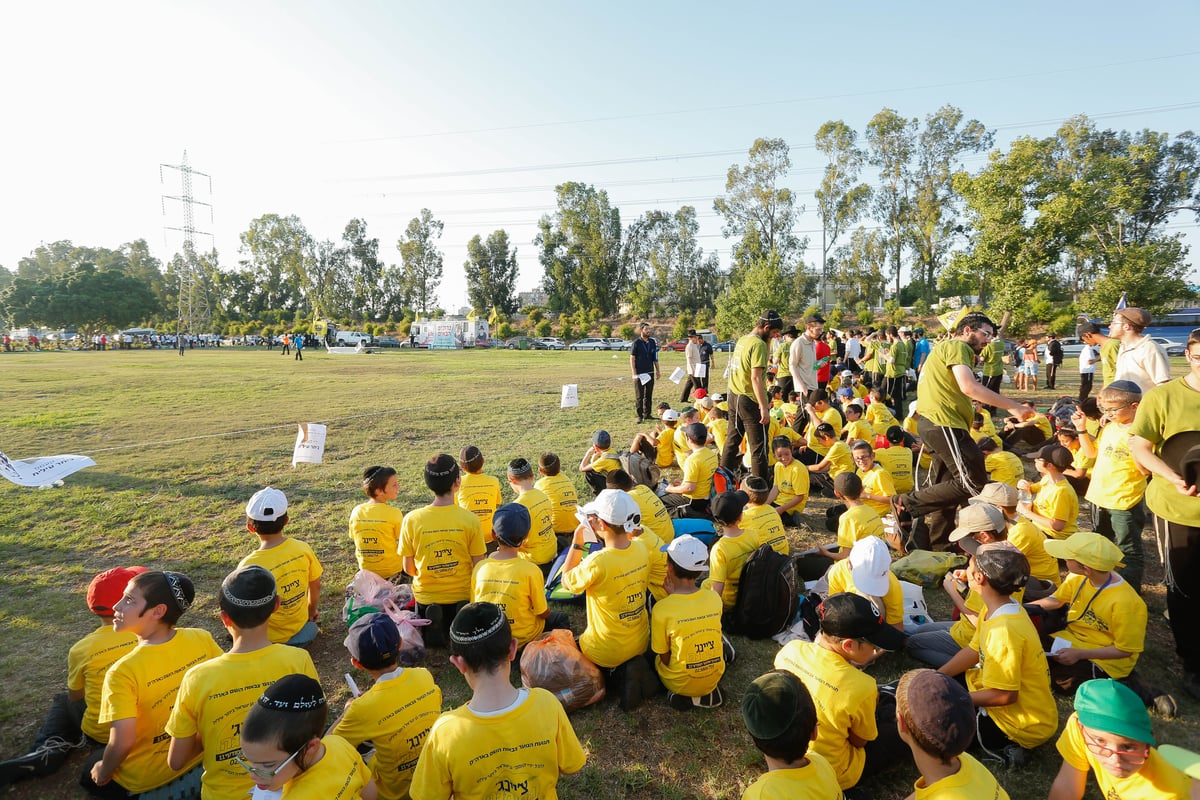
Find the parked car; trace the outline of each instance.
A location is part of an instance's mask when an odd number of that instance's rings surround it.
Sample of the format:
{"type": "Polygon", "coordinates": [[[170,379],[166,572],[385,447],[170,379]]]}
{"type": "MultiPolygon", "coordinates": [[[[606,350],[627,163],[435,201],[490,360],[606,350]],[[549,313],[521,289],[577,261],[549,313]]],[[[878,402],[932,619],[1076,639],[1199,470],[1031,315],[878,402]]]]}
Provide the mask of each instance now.
{"type": "Polygon", "coordinates": [[[539,337],[539,341],[543,342],[546,346],[546,349],[555,350],[566,350],[566,343],[560,337],[539,337]]]}
{"type": "Polygon", "coordinates": [[[577,341],[570,344],[567,349],[574,351],[585,350],[608,350],[608,343],[605,339],[596,337],[589,337],[577,341]]]}
{"type": "Polygon", "coordinates": [[[1185,344],[1173,341],[1161,336],[1152,336],[1151,339],[1163,347],[1169,357],[1180,357],[1184,355],[1186,350],[1185,344]]]}
{"type": "Polygon", "coordinates": [[[1064,357],[1077,357],[1080,353],[1085,345],[1081,340],[1071,337],[1059,339],[1063,352],[1064,357]]]}
{"type": "Polygon", "coordinates": [[[489,338],[480,340],[476,344],[477,347],[496,348],[505,348],[505,341],[498,338],[489,338]]]}
{"type": "Polygon", "coordinates": [[[547,345],[541,340],[536,338],[525,336],[517,336],[509,339],[504,342],[504,346],[508,349],[523,349],[542,350],[549,349],[547,345]]]}
{"type": "Polygon", "coordinates": [[[380,336],[375,339],[374,346],[382,348],[399,348],[403,345],[398,338],[389,336],[380,336]]]}
{"type": "Polygon", "coordinates": [[[610,337],[605,339],[609,350],[626,351],[630,350],[632,346],[632,342],[621,338],[616,338],[610,337]]]}
{"type": "Polygon", "coordinates": [[[660,346],[660,351],[664,351],[685,352],[688,342],[685,338],[684,340],[677,340],[660,346]]]}
{"type": "Polygon", "coordinates": [[[713,346],[714,351],[721,352],[731,352],[735,349],[736,343],[731,340],[719,342],[713,346]]]}

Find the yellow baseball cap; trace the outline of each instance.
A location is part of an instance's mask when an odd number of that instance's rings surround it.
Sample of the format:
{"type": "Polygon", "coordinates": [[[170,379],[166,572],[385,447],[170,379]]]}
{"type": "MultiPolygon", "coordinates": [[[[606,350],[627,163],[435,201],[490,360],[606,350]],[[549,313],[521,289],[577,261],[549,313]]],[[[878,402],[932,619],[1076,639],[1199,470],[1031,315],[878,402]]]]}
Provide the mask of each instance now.
{"type": "Polygon", "coordinates": [[[1117,545],[1100,534],[1092,532],[1076,532],[1064,540],[1047,539],[1044,546],[1047,553],[1056,558],[1074,560],[1092,569],[1103,572],[1124,566],[1123,558],[1124,554],[1117,545]]]}

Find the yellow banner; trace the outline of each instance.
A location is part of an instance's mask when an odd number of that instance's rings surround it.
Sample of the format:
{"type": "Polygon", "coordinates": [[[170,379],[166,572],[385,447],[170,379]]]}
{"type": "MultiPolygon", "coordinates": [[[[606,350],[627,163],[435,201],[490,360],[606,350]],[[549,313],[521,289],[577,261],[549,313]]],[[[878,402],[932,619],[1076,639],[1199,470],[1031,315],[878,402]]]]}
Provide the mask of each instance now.
{"type": "Polygon", "coordinates": [[[968,312],[968,307],[964,306],[962,309],[946,312],[937,316],[939,323],[948,331],[952,333],[959,322],[968,312]]]}

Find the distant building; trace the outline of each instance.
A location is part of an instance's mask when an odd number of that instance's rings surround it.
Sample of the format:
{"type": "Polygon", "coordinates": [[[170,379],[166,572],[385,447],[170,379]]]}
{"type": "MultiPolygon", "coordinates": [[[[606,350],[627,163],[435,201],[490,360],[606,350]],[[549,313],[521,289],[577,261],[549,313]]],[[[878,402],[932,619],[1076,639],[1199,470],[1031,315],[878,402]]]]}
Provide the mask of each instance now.
{"type": "Polygon", "coordinates": [[[546,306],[548,303],[548,294],[542,290],[535,289],[535,290],[520,292],[518,294],[518,308],[524,308],[530,306],[546,306]]]}

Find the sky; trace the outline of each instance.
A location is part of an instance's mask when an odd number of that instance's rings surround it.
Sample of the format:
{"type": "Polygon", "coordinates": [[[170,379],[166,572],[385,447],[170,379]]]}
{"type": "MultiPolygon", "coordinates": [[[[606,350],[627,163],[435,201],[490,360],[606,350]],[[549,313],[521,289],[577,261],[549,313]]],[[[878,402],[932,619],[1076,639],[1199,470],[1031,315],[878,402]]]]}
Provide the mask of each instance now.
{"type": "MultiPolygon", "coordinates": [[[[626,225],[646,211],[693,205],[701,222],[701,245],[728,263],[730,245],[712,208],[730,166],[743,163],[756,137],[782,137],[792,148],[788,184],[806,206],[797,227],[812,238],[806,261],[819,262],[820,236],[813,195],[823,166],[812,140],[822,122],[839,118],[858,131],[884,106],[920,119],[949,103],[995,131],[997,148],[1020,136],[1050,136],[1067,117],[1085,113],[1105,128],[1177,132],[1200,129],[1199,3],[1192,0],[1146,4],[1091,2],[775,4],[769,3],[431,3],[238,0],[80,3],[47,1],[0,7],[0,103],[5,120],[0,129],[0,265],[12,269],[41,243],[59,240],[109,248],[143,237],[164,262],[180,248],[181,215],[179,171],[185,150],[194,178],[195,212],[199,247],[215,246],[226,269],[240,260],[238,234],[263,213],[296,214],[315,237],[337,241],[350,218],[364,218],[385,262],[400,263],[396,243],[410,219],[427,207],[444,223],[442,305],[452,311],[465,304],[466,241],[503,227],[517,247],[522,291],[540,284],[541,271],[532,242],[539,217],[554,210],[554,186],[570,179],[605,189],[626,225]]],[[[1200,243],[1195,214],[1180,213],[1170,227],[1200,243]]],[[[987,161],[982,153],[963,164],[975,171],[987,161]]]]}

